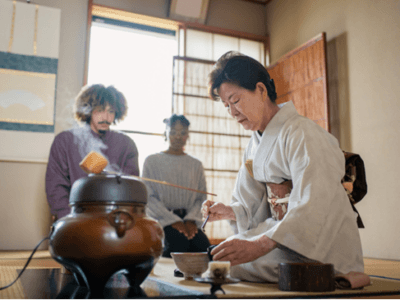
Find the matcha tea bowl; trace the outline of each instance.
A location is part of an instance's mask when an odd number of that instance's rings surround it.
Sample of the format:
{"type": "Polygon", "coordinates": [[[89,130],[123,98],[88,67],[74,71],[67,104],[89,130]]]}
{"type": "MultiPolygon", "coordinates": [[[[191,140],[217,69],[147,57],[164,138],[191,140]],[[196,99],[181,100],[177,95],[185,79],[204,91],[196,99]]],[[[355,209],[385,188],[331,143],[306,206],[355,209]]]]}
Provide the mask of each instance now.
{"type": "Polygon", "coordinates": [[[195,278],[199,278],[208,269],[209,257],[207,252],[172,252],[171,255],[178,269],[183,273],[186,280],[192,280],[195,278]]]}

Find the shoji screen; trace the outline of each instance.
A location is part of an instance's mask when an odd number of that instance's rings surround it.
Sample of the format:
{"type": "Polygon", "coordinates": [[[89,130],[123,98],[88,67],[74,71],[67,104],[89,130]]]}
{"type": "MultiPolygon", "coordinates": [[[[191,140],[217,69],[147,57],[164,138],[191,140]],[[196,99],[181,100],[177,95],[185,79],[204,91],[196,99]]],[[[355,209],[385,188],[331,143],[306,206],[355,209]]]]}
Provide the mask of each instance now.
{"type": "MultiPolygon", "coordinates": [[[[190,137],[185,151],[201,160],[205,169],[208,191],[219,195],[208,199],[226,204],[230,203],[237,174],[242,162],[243,153],[252,133],[243,129],[228,113],[221,102],[216,102],[208,98],[207,86],[208,76],[215,62],[220,56],[229,51],[238,51],[254,58],[265,64],[266,37],[262,37],[258,40],[248,39],[244,37],[184,28],[180,30],[180,56],[174,58],[173,111],[179,114],[183,114],[191,121],[190,137]]],[[[212,222],[206,226],[206,232],[212,243],[217,243],[233,234],[227,221],[212,222]]]]}

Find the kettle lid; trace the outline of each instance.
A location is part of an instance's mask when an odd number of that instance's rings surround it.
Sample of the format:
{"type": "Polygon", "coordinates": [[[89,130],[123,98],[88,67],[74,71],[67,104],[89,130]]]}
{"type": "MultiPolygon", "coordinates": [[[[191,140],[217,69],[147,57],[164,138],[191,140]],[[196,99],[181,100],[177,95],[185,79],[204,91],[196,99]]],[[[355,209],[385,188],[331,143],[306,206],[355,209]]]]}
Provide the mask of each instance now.
{"type": "Polygon", "coordinates": [[[77,203],[102,201],[110,202],[133,203],[147,204],[147,190],[145,184],[140,180],[129,176],[121,175],[99,174],[89,174],[89,176],[81,178],[74,182],[71,189],[69,201],[70,205],[77,203]]]}

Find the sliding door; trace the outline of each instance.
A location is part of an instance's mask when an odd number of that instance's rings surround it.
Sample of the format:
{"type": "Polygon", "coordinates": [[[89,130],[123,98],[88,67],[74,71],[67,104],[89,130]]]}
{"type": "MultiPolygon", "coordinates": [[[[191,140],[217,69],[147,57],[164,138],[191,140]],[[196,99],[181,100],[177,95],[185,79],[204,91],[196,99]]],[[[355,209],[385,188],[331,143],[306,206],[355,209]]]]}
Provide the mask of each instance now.
{"type": "Polygon", "coordinates": [[[328,131],[330,131],[327,76],[326,57],[326,36],[324,32],[317,36],[301,46],[293,50],[281,58],[273,65],[267,68],[270,75],[275,82],[277,93],[277,103],[283,103],[291,100],[300,114],[312,120],[328,131]]]}

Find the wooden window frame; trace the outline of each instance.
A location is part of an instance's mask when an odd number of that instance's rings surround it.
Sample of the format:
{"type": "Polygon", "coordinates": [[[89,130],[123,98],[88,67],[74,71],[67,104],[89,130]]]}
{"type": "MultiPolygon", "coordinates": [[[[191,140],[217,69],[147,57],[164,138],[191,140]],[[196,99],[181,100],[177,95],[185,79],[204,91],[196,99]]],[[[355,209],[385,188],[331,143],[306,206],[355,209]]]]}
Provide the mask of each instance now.
{"type": "MultiPolygon", "coordinates": [[[[264,60],[262,63],[266,66],[269,64],[270,60],[269,50],[270,40],[268,35],[264,36],[228,29],[210,26],[202,24],[184,21],[177,21],[165,18],[159,18],[143,15],[141,15],[102,5],[93,4],[93,0],[89,0],[88,4],[87,25],[87,29],[85,45],[85,55],[84,72],[83,85],[86,85],[88,80],[88,68],[90,44],[90,37],[93,14],[93,11],[96,10],[95,15],[104,17],[113,18],[122,21],[137,23],[155,27],[168,28],[170,29],[175,28],[178,35],[181,29],[185,31],[189,29],[201,31],[213,34],[217,34],[259,42],[261,42],[264,46],[264,60]]],[[[210,243],[215,246],[226,239],[210,238],[210,243]]],[[[157,134],[134,131],[124,131],[130,133],[153,135],[159,135],[157,134]]],[[[184,46],[184,54],[186,54],[185,44],[184,46]]],[[[181,45],[178,44],[178,50],[181,45]]],[[[178,43],[181,41],[178,39],[178,43]]]]}
{"type": "MultiPolygon", "coordinates": [[[[84,71],[83,82],[83,86],[87,84],[88,78],[88,65],[89,61],[90,39],[91,26],[92,24],[93,10],[96,10],[95,14],[105,17],[114,18],[123,21],[133,22],[133,18],[135,23],[140,23],[145,25],[165,28],[177,30],[182,29],[186,32],[187,29],[192,29],[211,33],[218,34],[255,41],[263,43],[264,47],[264,65],[268,66],[270,62],[269,48],[270,42],[269,36],[258,35],[234,30],[221,28],[192,22],[178,21],[165,18],[160,18],[144,15],[137,14],[106,6],[94,4],[92,0],[88,0],[87,25],[86,31],[85,52],[84,71]]],[[[184,56],[186,51],[184,47],[184,56]]]]}

